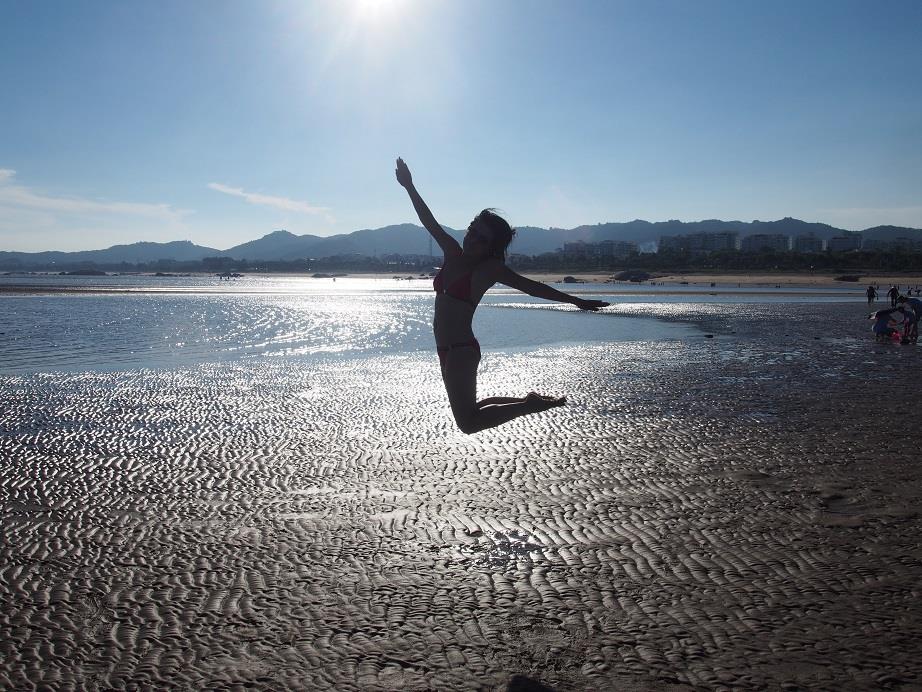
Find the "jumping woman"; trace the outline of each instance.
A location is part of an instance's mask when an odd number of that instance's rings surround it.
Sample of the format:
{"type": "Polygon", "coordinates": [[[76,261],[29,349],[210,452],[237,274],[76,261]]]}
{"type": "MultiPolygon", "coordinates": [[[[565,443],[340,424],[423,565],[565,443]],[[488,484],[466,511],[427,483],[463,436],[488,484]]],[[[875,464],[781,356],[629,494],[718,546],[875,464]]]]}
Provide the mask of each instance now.
{"type": "Polygon", "coordinates": [[[402,159],[397,158],[396,179],[405,188],[423,225],[437,242],[444,255],[442,266],[433,283],[436,294],[433,327],[442,376],[455,421],[462,432],[470,434],[498,426],[515,418],[565,404],[567,399],[543,396],[533,392],[524,397],[493,397],[477,401],[477,371],[481,356],[480,346],[471,329],[474,313],[484,293],[496,283],[501,283],[530,295],[548,300],[572,304],[581,309],[595,311],[609,304],[603,301],[582,299],[559,291],[545,284],[523,277],[505,265],[506,250],[515,233],[506,221],[489,209],[482,211],[471,223],[461,245],[449,235],[436,220],[416,189],[409,169],[402,159]]]}

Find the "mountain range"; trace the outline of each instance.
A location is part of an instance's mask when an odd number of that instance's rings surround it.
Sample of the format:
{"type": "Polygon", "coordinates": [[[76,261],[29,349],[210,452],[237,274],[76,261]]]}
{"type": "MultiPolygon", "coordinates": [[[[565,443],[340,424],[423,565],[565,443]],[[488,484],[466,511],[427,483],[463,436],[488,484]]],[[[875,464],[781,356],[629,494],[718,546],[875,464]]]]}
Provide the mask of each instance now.
{"type": "MultiPolygon", "coordinates": [[[[28,269],[80,264],[115,265],[124,263],[145,264],[161,260],[196,262],[208,257],[230,257],[236,260],[260,261],[286,261],[354,254],[372,256],[391,254],[410,255],[425,255],[430,253],[429,236],[422,227],[414,224],[400,224],[325,237],[310,235],[296,235],[284,230],[275,231],[255,240],[223,250],[196,245],[189,241],[176,241],[164,243],[141,242],[127,245],[116,245],[106,249],[71,252],[50,251],[33,253],[0,251],[0,269],[28,269]]],[[[796,236],[810,234],[823,240],[856,232],[864,239],[887,240],[906,238],[922,241],[922,229],[891,226],[880,226],[852,232],[821,223],[813,223],[787,217],[776,221],[733,221],[711,220],[684,222],[676,220],[653,222],[641,220],[580,226],[568,229],[531,227],[519,227],[510,251],[517,254],[536,255],[555,251],[570,241],[599,242],[605,240],[636,242],[642,251],[654,251],[659,237],[697,233],[735,231],[742,237],[758,233],[796,236]]],[[[446,228],[459,241],[463,234],[461,230],[446,228]]]]}

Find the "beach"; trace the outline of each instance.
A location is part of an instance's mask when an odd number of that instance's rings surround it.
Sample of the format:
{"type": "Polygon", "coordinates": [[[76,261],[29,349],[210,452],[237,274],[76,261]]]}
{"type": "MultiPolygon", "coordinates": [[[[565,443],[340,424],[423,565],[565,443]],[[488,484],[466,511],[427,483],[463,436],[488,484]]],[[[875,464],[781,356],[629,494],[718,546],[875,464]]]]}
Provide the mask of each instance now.
{"type": "MultiPolygon", "coordinates": [[[[841,274],[755,272],[751,273],[672,273],[654,272],[646,283],[650,281],[663,285],[688,285],[710,287],[712,283],[720,287],[811,288],[850,288],[858,290],[865,290],[869,284],[883,289],[882,296],[892,284],[903,288],[922,286],[922,275],[902,275],[880,274],[861,275],[857,281],[844,281],[837,279],[841,274]]],[[[610,281],[618,272],[529,272],[528,277],[545,282],[560,282],[564,276],[571,275],[576,280],[588,283],[604,283],[610,281]]],[[[614,281],[614,287],[626,283],[614,281]]]]}
{"type": "Polygon", "coordinates": [[[693,326],[694,335],[660,341],[586,342],[492,351],[485,341],[480,383],[483,397],[535,390],[569,396],[567,406],[469,437],[454,429],[433,353],[414,351],[357,357],[270,358],[107,372],[32,373],[0,376],[0,489],[4,528],[0,556],[0,689],[334,689],[338,690],[517,689],[918,689],[922,683],[922,564],[919,453],[912,422],[919,409],[919,347],[873,343],[863,300],[853,302],[752,304],[626,303],[610,310],[630,320],[657,320],[693,326]]]}

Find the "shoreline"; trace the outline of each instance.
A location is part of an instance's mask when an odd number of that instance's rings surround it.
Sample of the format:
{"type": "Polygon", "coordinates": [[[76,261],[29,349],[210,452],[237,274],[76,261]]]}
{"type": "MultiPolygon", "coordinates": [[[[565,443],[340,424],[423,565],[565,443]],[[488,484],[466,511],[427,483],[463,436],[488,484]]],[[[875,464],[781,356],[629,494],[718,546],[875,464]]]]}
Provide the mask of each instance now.
{"type": "MultiPolygon", "coordinates": [[[[714,293],[713,289],[723,290],[741,288],[750,296],[759,288],[772,295],[840,295],[844,293],[863,294],[868,285],[878,286],[878,300],[884,300],[887,287],[897,284],[901,289],[922,287],[922,275],[899,276],[888,274],[866,276],[857,282],[837,281],[833,274],[775,274],[767,273],[655,274],[643,282],[614,281],[610,272],[578,272],[570,274],[559,272],[523,272],[525,277],[545,283],[567,285],[569,293],[580,294],[582,285],[596,293],[604,287],[606,293],[614,295],[664,294],[695,295],[714,293]],[[565,284],[564,277],[574,280],[565,284]],[[819,289],[828,289],[820,294],[819,289]]],[[[187,276],[163,277],[163,285],[130,286],[97,284],[98,277],[69,277],[67,283],[57,285],[7,282],[0,281],[0,296],[51,295],[67,294],[80,295],[148,294],[231,293],[247,293],[266,294],[272,293],[271,287],[256,288],[234,282],[222,282],[215,285],[197,286],[176,285],[173,280],[182,278],[197,280],[212,278],[213,274],[191,274],[187,276]]],[[[424,284],[431,280],[428,276],[387,273],[347,273],[335,278],[383,281],[410,281],[424,284]]],[[[330,281],[333,277],[315,277],[303,274],[265,273],[250,273],[243,277],[290,279],[308,279],[319,282],[330,281]]],[[[112,277],[124,276],[142,277],[154,282],[162,278],[146,274],[108,275],[112,277]]],[[[50,275],[23,275],[22,278],[41,278],[56,276],[50,275]]],[[[297,291],[283,290],[285,294],[297,291]]]]}
{"type": "MultiPolygon", "coordinates": [[[[651,273],[651,279],[637,283],[643,285],[653,282],[657,285],[666,284],[710,285],[714,283],[720,286],[775,286],[801,288],[826,287],[845,288],[865,290],[869,284],[886,288],[891,285],[906,286],[922,286],[922,275],[914,275],[899,276],[888,274],[862,276],[857,282],[837,281],[836,277],[842,274],[766,273],[651,273]]],[[[612,272],[582,272],[569,274],[577,279],[589,283],[607,283],[612,275],[612,272]]],[[[539,272],[526,272],[525,275],[536,280],[547,281],[553,279],[559,282],[566,273],[539,272]]],[[[616,281],[612,285],[634,283],[626,281],[616,281]]]]}
{"type": "MultiPolygon", "coordinates": [[[[888,273],[860,275],[858,281],[844,281],[835,279],[843,273],[820,274],[816,273],[728,272],[699,273],[695,272],[650,272],[650,278],[641,282],[615,281],[612,277],[618,272],[604,271],[581,271],[571,272],[562,271],[521,271],[522,275],[535,280],[550,283],[564,283],[563,278],[570,277],[576,279],[576,283],[608,283],[612,285],[632,285],[660,284],[694,285],[715,283],[719,285],[800,287],[828,287],[864,289],[869,285],[880,287],[899,286],[922,287],[922,274],[914,273],[904,275],[888,273]]],[[[422,273],[413,274],[406,272],[330,272],[325,276],[312,276],[316,273],[256,272],[245,272],[242,277],[293,279],[315,279],[319,281],[327,281],[333,278],[387,280],[428,280],[428,276],[422,273]]],[[[104,276],[66,276],[73,281],[93,281],[101,278],[134,277],[152,279],[199,279],[216,278],[215,273],[194,272],[160,277],[152,273],[108,274],[104,276]]],[[[60,274],[48,273],[0,274],[0,291],[6,288],[32,285],[15,283],[14,279],[58,278],[60,274]]]]}

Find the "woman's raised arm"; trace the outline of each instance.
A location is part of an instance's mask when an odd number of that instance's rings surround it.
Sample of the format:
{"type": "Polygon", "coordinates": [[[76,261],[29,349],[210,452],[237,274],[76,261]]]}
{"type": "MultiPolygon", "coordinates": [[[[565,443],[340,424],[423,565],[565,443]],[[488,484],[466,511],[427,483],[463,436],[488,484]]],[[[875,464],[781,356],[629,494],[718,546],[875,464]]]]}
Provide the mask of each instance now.
{"type": "Polygon", "coordinates": [[[572,304],[581,310],[596,311],[610,304],[605,301],[585,299],[562,292],[546,284],[524,277],[512,270],[504,264],[500,264],[495,277],[496,281],[535,297],[553,301],[572,304]]]}
{"type": "Polygon", "coordinates": [[[436,220],[434,216],[414,186],[409,169],[402,158],[398,158],[396,164],[396,175],[398,183],[405,188],[423,225],[436,241],[442,250],[445,256],[461,254],[462,250],[460,244],[446,232],[436,220]]]}

